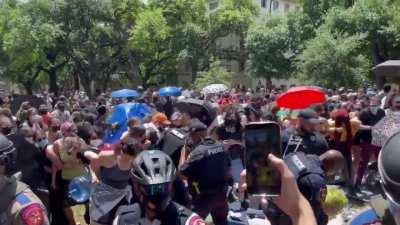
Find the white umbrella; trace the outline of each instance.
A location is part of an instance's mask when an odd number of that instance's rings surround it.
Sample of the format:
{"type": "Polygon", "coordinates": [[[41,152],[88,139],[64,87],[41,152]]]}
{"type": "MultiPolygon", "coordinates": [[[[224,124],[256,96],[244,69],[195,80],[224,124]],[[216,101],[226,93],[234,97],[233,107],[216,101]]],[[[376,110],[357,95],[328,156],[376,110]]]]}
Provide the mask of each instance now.
{"type": "Polygon", "coordinates": [[[228,88],[225,84],[212,84],[210,85],[209,85],[203,88],[201,92],[204,94],[213,94],[223,92],[229,89],[228,88]]]}

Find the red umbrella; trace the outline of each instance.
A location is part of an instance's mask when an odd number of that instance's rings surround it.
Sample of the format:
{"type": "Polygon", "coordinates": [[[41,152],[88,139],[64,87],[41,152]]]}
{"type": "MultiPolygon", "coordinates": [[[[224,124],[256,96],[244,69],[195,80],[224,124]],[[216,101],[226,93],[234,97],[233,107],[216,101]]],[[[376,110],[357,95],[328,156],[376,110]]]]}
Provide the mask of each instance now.
{"type": "Polygon", "coordinates": [[[315,87],[303,86],[299,86],[301,87],[295,87],[290,89],[286,92],[282,94],[278,97],[277,103],[279,107],[284,108],[295,110],[300,109],[304,109],[309,107],[315,104],[321,104],[326,102],[326,96],[322,89],[315,87]]]}

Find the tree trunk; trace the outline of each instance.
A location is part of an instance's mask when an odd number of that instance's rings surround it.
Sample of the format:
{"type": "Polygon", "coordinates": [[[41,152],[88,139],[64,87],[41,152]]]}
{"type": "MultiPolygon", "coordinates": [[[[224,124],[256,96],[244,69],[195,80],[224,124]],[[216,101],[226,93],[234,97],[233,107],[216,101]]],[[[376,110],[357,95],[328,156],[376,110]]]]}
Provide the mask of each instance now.
{"type": "Polygon", "coordinates": [[[81,76],[80,75],[80,79],[83,87],[86,93],[91,100],[93,96],[93,95],[91,82],[88,75],[84,76],[85,75],[81,76]]]}
{"type": "Polygon", "coordinates": [[[49,78],[49,92],[52,93],[56,93],[54,94],[58,95],[58,91],[59,91],[57,83],[57,77],[56,70],[55,68],[51,68],[48,72],[49,78]]]}
{"type": "Polygon", "coordinates": [[[196,81],[198,69],[198,65],[197,62],[192,62],[190,63],[191,69],[191,76],[192,82],[194,85],[195,80],[196,81]]]}
{"type": "Polygon", "coordinates": [[[25,89],[27,95],[33,95],[33,82],[28,81],[23,84],[23,85],[25,89]]]}
{"type": "Polygon", "coordinates": [[[272,90],[272,81],[270,77],[266,77],[265,80],[266,78],[266,90],[269,92],[273,91],[272,90]]]}
{"type": "Polygon", "coordinates": [[[79,91],[80,87],[79,74],[76,72],[73,73],[73,77],[74,83],[73,81],[74,85],[74,90],[79,91]]]}

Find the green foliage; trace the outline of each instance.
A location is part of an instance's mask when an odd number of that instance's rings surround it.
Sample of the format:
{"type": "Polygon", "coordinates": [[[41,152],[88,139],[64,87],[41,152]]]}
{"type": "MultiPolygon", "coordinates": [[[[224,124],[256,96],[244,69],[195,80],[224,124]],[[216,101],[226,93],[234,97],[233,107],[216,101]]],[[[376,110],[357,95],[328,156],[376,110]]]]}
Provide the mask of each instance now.
{"type": "Polygon", "coordinates": [[[327,87],[340,87],[338,86],[353,87],[356,85],[365,84],[367,75],[370,67],[371,66],[367,57],[360,53],[360,49],[363,45],[363,36],[356,35],[352,36],[341,34],[336,34],[335,37],[326,31],[322,31],[314,38],[306,43],[307,47],[299,58],[300,58],[299,66],[300,72],[304,76],[315,85],[319,85],[327,87]]]}
{"type": "Polygon", "coordinates": [[[250,67],[253,75],[269,79],[274,78],[284,78],[289,76],[295,69],[295,59],[297,55],[301,53],[304,47],[304,42],[313,37],[314,33],[313,27],[308,17],[300,13],[291,13],[285,17],[280,15],[267,18],[251,27],[246,40],[246,44],[249,54],[250,67]]]}
{"type": "Polygon", "coordinates": [[[194,89],[199,91],[205,87],[206,86],[212,84],[224,84],[228,86],[228,88],[231,84],[232,78],[232,74],[228,72],[227,72],[225,68],[221,67],[220,62],[221,61],[215,60],[211,63],[209,70],[207,71],[203,71],[199,72],[194,84],[194,89]]]}
{"type": "Polygon", "coordinates": [[[389,59],[397,58],[400,54],[400,50],[398,42],[399,33],[398,24],[399,6],[385,0],[358,0],[354,5],[354,6],[346,10],[334,9],[327,14],[326,23],[322,26],[332,32],[330,33],[347,33],[351,35],[356,35],[361,34],[365,35],[366,44],[365,53],[371,55],[374,63],[377,64],[385,61],[389,59]]]}
{"type": "Polygon", "coordinates": [[[165,17],[164,17],[162,9],[147,9],[139,14],[134,28],[131,32],[130,41],[132,50],[133,50],[138,54],[140,54],[139,69],[140,78],[145,86],[151,84],[157,84],[163,82],[163,77],[174,70],[175,58],[174,49],[172,49],[172,32],[165,17]]]}
{"type": "Polygon", "coordinates": [[[302,7],[304,13],[309,16],[315,26],[318,26],[322,24],[325,15],[331,8],[336,7],[349,7],[353,5],[354,4],[354,0],[298,0],[298,2],[302,7]]]}
{"type": "Polygon", "coordinates": [[[41,1],[34,1],[19,5],[9,1],[3,2],[0,11],[0,15],[5,19],[1,22],[1,32],[0,36],[1,48],[0,53],[2,60],[0,65],[3,76],[17,83],[21,84],[26,88],[27,92],[32,92],[32,88],[39,74],[52,64],[47,60],[48,56],[48,49],[54,48],[57,44],[57,40],[64,34],[59,25],[48,20],[50,3],[43,0],[41,1]]]}

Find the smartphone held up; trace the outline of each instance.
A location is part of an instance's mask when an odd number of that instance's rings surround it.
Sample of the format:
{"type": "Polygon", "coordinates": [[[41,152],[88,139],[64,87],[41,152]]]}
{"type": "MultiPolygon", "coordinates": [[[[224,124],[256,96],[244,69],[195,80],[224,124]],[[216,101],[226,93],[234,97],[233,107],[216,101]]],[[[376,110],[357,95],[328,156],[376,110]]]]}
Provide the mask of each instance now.
{"type": "Polygon", "coordinates": [[[271,122],[258,122],[247,124],[245,128],[246,164],[246,176],[247,190],[250,195],[257,196],[264,196],[271,197],[280,195],[281,185],[279,172],[268,162],[267,157],[270,153],[278,157],[282,157],[280,127],[277,123],[271,122]]]}

